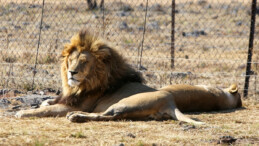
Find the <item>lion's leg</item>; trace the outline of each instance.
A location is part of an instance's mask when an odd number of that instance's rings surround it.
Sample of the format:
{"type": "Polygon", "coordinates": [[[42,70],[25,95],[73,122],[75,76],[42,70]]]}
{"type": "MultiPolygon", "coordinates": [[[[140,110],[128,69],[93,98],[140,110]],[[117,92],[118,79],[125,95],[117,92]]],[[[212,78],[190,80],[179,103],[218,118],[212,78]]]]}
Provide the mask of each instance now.
{"type": "Polygon", "coordinates": [[[67,119],[71,121],[72,122],[78,122],[97,121],[105,121],[109,120],[128,119],[140,119],[145,117],[149,115],[148,114],[148,109],[139,108],[136,104],[136,107],[132,106],[128,106],[120,103],[116,103],[110,107],[105,111],[101,113],[90,113],[77,111],[75,112],[71,112],[67,114],[67,119]],[[146,113],[144,115],[143,112],[144,112],[146,113]]]}
{"type": "Polygon", "coordinates": [[[64,116],[69,112],[77,110],[73,108],[65,105],[59,104],[54,104],[56,105],[44,106],[36,109],[24,110],[18,111],[15,116],[15,117],[19,118],[26,117],[51,117],[60,116],[64,116]]]}
{"type": "Polygon", "coordinates": [[[194,124],[198,125],[205,124],[204,122],[196,121],[188,117],[181,112],[175,105],[176,104],[171,104],[170,107],[168,107],[164,108],[161,112],[160,110],[161,113],[165,113],[171,116],[172,116],[173,119],[185,122],[194,124]]]}

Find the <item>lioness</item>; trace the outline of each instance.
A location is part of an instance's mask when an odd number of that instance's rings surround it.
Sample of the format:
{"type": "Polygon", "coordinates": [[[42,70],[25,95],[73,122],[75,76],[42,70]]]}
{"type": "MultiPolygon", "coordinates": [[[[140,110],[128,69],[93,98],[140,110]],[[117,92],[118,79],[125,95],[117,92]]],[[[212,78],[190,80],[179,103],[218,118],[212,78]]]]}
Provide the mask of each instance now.
{"type": "Polygon", "coordinates": [[[84,122],[90,120],[110,120],[125,119],[140,120],[153,119],[157,120],[166,119],[173,119],[198,124],[202,124],[202,122],[193,120],[181,113],[181,111],[205,111],[229,109],[240,107],[242,104],[236,85],[232,85],[230,88],[222,90],[222,89],[204,86],[178,85],[171,85],[158,90],[142,84],[142,79],[141,75],[128,65],[124,59],[112,48],[97,37],[85,30],[72,37],[70,44],[66,44],[62,53],[63,61],[61,67],[61,71],[63,92],[61,96],[54,100],[45,101],[40,108],[20,111],[16,115],[16,117],[26,117],[35,116],[39,117],[54,116],[65,116],[67,113],[67,118],[73,122],[84,122]]]}

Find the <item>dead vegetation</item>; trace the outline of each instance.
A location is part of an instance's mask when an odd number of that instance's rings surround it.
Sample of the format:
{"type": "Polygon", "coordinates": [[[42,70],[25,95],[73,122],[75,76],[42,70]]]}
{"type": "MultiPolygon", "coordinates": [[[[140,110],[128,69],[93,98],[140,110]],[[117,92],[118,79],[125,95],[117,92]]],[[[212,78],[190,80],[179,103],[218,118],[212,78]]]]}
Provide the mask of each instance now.
{"type": "Polygon", "coordinates": [[[229,143],[235,145],[258,145],[259,143],[258,133],[259,129],[258,111],[259,107],[257,102],[253,100],[245,100],[243,109],[232,110],[228,111],[193,114],[188,115],[206,122],[206,125],[196,126],[171,120],[163,121],[119,121],[97,122],[90,122],[78,124],[76,123],[71,123],[64,118],[34,118],[16,119],[12,117],[0,117],[0,144],[3,145],[123,145],[136,145],[140,146],[147,145],[217,145],[218,143],[225,144],[229,143]]]}

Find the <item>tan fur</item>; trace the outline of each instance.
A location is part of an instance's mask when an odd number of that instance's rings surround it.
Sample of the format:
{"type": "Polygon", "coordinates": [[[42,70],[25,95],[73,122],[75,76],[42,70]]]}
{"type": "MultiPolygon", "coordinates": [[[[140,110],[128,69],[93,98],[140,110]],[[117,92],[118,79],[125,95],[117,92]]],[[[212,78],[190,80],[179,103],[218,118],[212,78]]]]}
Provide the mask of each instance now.
{"type": "Polygon", "coordinates": [[[132,69],[120,55],[112,48],[97,37],[85,30],[72,37],[70,44],[67,44],[62,52],[63,61],[61,67],[63,95],[56,99],[55,101],[51,100],[44,102],[42,106],[37,109],[21,111],[16,114],[16,117],[26,117],[35,116],[39,117],[52,116],[65,116],[67,113],[67,117],[70,121],[77,122],[84,122],[90,120],[112,120],[123,119],[142,120],[153,119],[157,120],[168,119],[173,119],[198,124],[202,124],[202,122],[195,121],[182,114],[180,111],[205,111],[229,109],[239,107],[242,105],[239,93],[238,95],[236,84],[225,90],[217,88],[202,86],[180,85],[171,85],[158,90],[154,89],[142,84],[142,78],[139,73],[132,69]]]}

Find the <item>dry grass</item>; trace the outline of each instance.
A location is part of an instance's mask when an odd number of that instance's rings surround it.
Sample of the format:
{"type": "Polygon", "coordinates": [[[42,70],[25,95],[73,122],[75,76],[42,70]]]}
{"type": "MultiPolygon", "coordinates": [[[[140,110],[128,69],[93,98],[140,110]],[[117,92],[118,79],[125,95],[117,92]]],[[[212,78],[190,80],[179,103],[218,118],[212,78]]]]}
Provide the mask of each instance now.
{"type": "Polygon", "coordinates": [[[189,116],[206,122],[208,124],[201,126],[196,126],[193,128],[187,128],[193,125],[181,124],[177,121],[167,120],[169,121],[120,121],[98,122],[91,122],[79,124],[70,122],[64,118],[34,118],[16,119],[12,117],[1,117],[0,124],[0,145],[82,145],[118,145],[122,143],[126,145],[136,145],[140,146],[147,145],[216,145],[220,137],[229,135],[238,139],[233,145],[259,145],[259,125],[258,112],[259,106],[258,101],[245,100],[244,105],[244,109],[230,111],[193,114],[189,116]]]}

